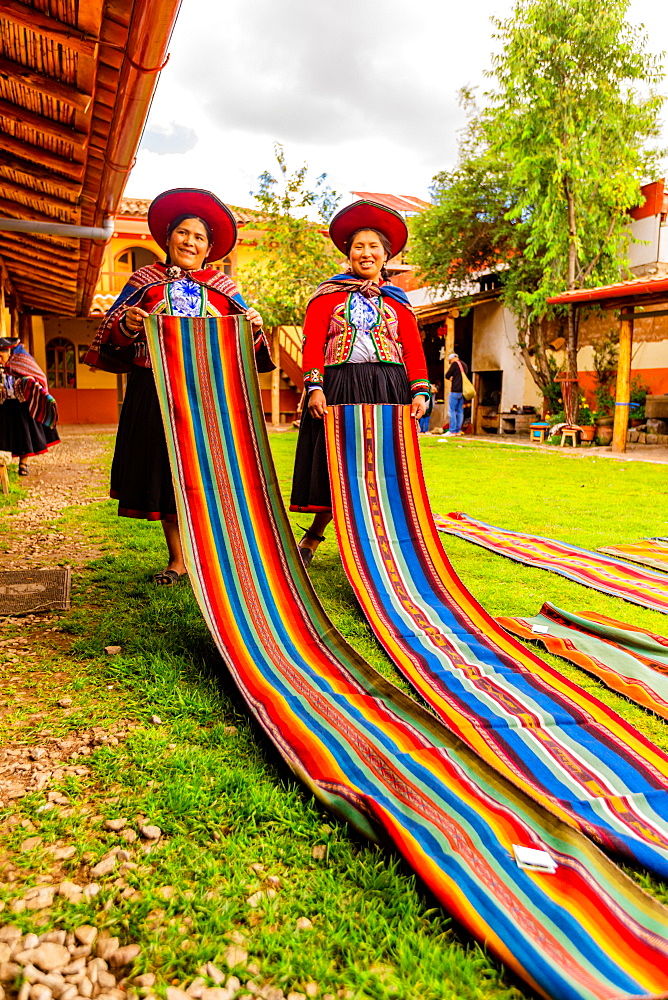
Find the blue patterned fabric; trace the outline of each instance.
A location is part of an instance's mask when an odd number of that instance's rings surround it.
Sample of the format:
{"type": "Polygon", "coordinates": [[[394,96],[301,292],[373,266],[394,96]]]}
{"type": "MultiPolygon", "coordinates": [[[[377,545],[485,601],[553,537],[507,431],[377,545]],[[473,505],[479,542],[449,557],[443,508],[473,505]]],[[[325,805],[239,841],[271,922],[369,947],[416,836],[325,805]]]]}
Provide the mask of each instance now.
{"type": "Polygon", "coordinates": [[[173,282],[168,286],[171,309],[172,314],[188,317],[196,317],[202,315],[203,295],[204,290],[201,284],[188,278],[184,278],[173,282]]]}

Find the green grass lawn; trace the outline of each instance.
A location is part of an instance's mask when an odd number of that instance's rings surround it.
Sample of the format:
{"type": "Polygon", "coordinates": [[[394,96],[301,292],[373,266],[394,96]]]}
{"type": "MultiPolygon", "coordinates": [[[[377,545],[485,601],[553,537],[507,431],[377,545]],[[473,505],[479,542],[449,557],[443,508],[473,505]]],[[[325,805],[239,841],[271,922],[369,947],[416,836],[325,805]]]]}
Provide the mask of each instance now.
{"type": "MultiPolygon", "coordinates": [[[[70,904],[58,897],[46,919],[27,910],[10,918],[26,931],[38,925],[68,928],[88,921],[144,948],[135,971],[158,971],[158,994],[170,984],[187,986],[205,961],[224,964],[229,943],[242,941],[246,958],[233,970],[240,980],[306,996],[415,1000],[503,1000],[530,995],[439,909],[402,864],[386,850],[360,842],[296,784],[248,713],[221,663],[188,586],[156,591],[147,578],[163,564],[160,527],[116,518],[112,502],[65,512],[65,532],[83,533],[105,553],[75,579],[72,610],[55,621],[67,652],[60,653],[46,641],[39,669],[23,675],[23,695],[8,698],[0,718],[0,738],[26,746],[94,726],[127,731],[117,745],[100,746],[87,760],[91,774],[64,777],[59,785],[73,803],[73,814],[43,813],[44,793],[35,792],[0,813],[0,851],[15,865],[15,880],[0,885],[0,899],[8,908],[26,887],[55,876],[46,849],[50,844],[76,844],[76,855],[63,862],[59,876],[86,881],[86,871],[119,840],[102,823],[119,815],[160,825],[164,835],[157,848],[125,877],[125,890],[103,877],[101,894],[90,902],[70,904]],[[44,841],[28,854],[20,852],[21,830],[8,824],[10,815],[29,821],[44,841]],[[67,716],[52,706],[65,693],[74,700],[67,716]],[[253,906],[247,900],[274,884],[277,892],[253,906]],[[106,645],[121,645],[120,656],[104,656],[106,645]],[[35,698],[47,707],[36,722],[35,698]]],[[[421,439],[428,490],[436,513],[458,510],[496,525],[542,534],[590,548],[667,532],[665,512],[668,466],[622,463],[578,452],[571,456],[485,442],[421,439]]],[[[571,610],[594,610],[665,634],[666,617],[596,592],[549,573],[517,564],[445,534],[442,542],[465,583],[491,614],[534,614],[546,599],[571,610]]],[[[314,585],[335,625],[378,670],[398,679],[361,615],[338,558],[333,528],[311,568],[314,585]]],[[[668,726],[556,658],[549,660],[602,697],[668,749],[668,726]]],[[[289,490],[296,434],[271,435],[278,475],[285,496],[289,490]]],[[[0,504],[0,525],[9,526],[12,502],[0,504]]],[[[17,623],[5,619],[2,633],[21,630],[17,623]]],[[[663,896],[665,888],[643,878],[645,886],[663,896]]],[[[309,523],[303,516],[291,515],[294,525],[309,523]]]]}

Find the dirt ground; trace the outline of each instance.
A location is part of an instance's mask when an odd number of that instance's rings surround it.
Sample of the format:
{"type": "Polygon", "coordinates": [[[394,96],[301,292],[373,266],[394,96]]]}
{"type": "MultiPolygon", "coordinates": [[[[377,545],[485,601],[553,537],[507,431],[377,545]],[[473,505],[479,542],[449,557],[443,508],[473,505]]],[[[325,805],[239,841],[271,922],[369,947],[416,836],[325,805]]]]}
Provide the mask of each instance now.
{"type": "Polygon", "coordinates": [[[0,571],[53,567],[67,563],[76,567],[96,557],[99,553],[82,538],[67,538],[52,525],[65,507],[87,505],[108,497],[108,475],[100,466],[109,434],[115,434],[115,426],[89,425],[71,425],[58,428],[62,442],[45,454],[29,459],[29,476],[20,480],[21,488],[26,491],[11,519],[11,531],[6,530],[0,541],[0,571]]]}

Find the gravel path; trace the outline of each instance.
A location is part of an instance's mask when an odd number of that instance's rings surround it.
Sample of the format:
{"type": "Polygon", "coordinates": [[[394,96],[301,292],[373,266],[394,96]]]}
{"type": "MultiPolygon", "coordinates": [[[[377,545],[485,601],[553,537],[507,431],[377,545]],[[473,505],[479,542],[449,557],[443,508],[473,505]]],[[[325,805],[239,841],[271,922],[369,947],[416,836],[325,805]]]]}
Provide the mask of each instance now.
{"type": "Polygon", "coordinates": [[[27,491],[27,496],[20,500],[0,543],[0,571],[41,568],[63,565],[79,566],[99,554],[95,548],[86,544],[86,538],[66,539],[65,535],[53,528],[53,523],[66,507],[85,505],[108,498],[108,477],[101,465],[108,450],[110,439],[115,432],[115,426],[91,425],[70,425],[59,428],[61,443],[45,454],[29,459],[30,474],[21,480],[21,487],[27,491]]]}

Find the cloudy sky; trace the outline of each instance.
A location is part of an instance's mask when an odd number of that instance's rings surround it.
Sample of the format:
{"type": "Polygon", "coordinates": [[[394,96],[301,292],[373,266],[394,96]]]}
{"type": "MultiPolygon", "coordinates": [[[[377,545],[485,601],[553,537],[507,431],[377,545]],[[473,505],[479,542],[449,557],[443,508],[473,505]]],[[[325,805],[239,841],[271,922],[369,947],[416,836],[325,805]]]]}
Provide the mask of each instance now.
{"type": "MultiPolygon", "coordinates": [[[[169,187],[191,185],[209,188],[231,204],[252,207],[258,176],[265,168],[274,173],[273,142],[283,143],[290,169],[307,162],[313,177],[325,171],[332,186],[348,200],[351,189],[427,196],[433,174],[454,164],[458,132],[465,122],[456,95],[463,85],[486,87],[484,75],[494,45],[490,16],[509,17],[512,0],[476,0],[475,4],[452,0],[295,0],[184,0],[170,47],[170,61],[161,76],[138,157],[125,192],[127,196],[150,197],[169,187]]],[[[651,50],[659,54],[668,39],[668,3],[657,0],[631,0],[630,21],[645,25],[651,50]]]]}

